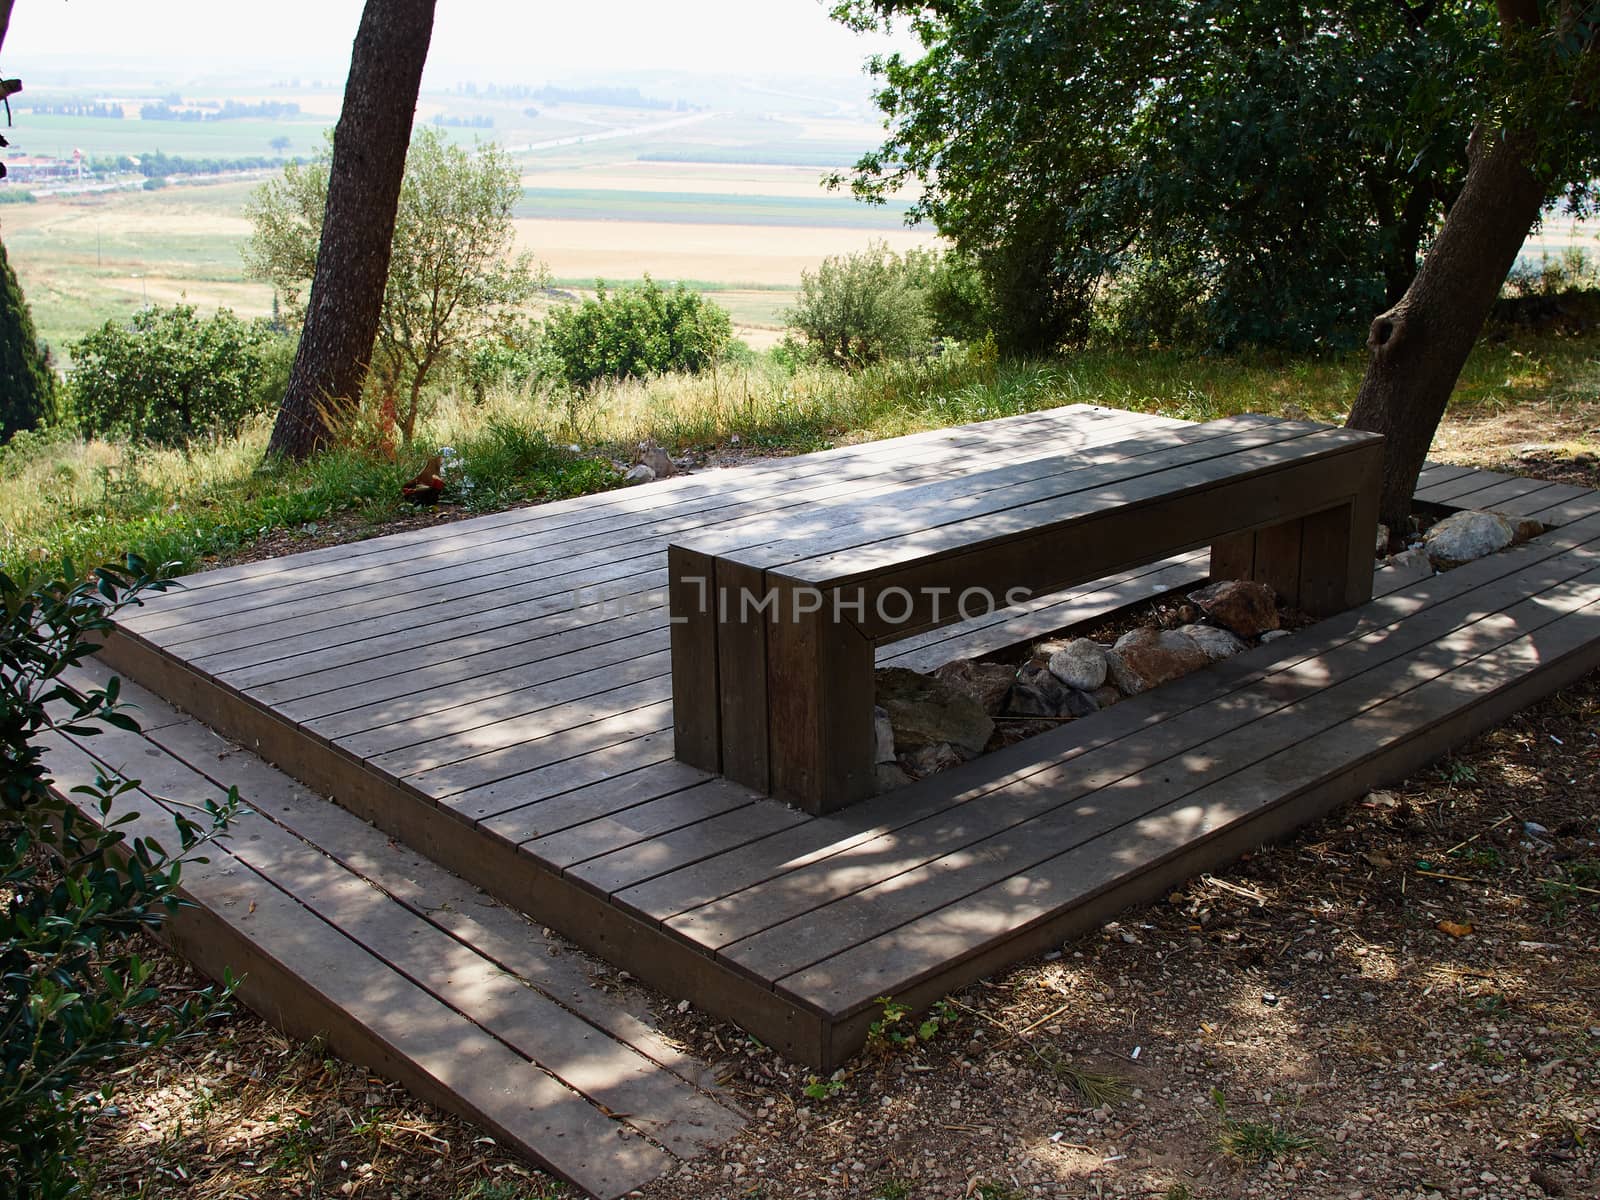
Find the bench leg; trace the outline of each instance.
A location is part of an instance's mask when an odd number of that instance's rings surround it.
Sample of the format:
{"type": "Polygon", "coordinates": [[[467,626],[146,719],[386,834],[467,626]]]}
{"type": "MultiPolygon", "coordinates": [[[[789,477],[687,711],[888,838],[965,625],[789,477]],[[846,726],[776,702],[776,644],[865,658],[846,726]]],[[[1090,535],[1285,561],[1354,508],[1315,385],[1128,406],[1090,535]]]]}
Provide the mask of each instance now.
{"type": "Polygon", "coordinates": [[[730,779],[764,793],[771,793],[768,722],[769,696],[767,649],[768,611],[759,606],[765,594],[764,571],[720,558],[716,565],[716,591],[719,605],[718,662],[722,773],[730,779]]]}
{"type": "Polygon", "coordinates": [[[712,557],[675,546],[668,547],[670,633],[675,757],[691,765],[716,774],[722,771],[716,614],[712,557]]]}
{"type": "Polygon", "coordinates": [[[871,796],[875,790],[874,683],[874,644],[847,621],[838,619],[828,594],[819,610],[804,611],[820,599],[813,589],[778,583],[774,589],[777,609],[767,627],[767,687],[772,794],[816,815],[830,812],[871,796]]]}
{"type": "Polygon", "coordinates": [[[1211,575],[1213,579],[1251,579],[1271,585],[1287,605],[1318,617],[1331,615],[1368,601],[1372,594],[1376,524],[1376,504],[1359,495],[1345,504],[1296,520],[1218,539],[1212,546],[1211,575]]]}

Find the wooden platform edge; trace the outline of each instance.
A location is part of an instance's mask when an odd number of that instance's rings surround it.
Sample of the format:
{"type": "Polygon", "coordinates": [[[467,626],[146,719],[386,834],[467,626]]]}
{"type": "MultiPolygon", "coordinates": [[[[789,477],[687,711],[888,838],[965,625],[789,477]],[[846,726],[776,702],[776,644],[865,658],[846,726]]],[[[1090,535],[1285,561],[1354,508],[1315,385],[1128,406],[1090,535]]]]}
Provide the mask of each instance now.
{"type": "Polygon", "coordinates": [[[540,863],[494,833],[366,768],[360,761],[302,730],[223,684],[196,671],[121,628],[102,643],[98,656],[110,667],[304,784],[507,904],[558,930],[585,950],[625,969],[648,985],[737,1024],[795,1061],[823,1070],[830,1026],[826,1014],[777,994],[653,922],[626,913],[589,888],[540,863]]]}
{"type": "MultiPolygon", "coordinates": [[[[895,1000],[921,1012],[953,991],[1015,963],[1058,947],[1066,940],[1093,930],[1126,910],[1156,900],[1187,880],[1235,860],[1252,849],[1282,840],[1373,790],[1394,784],[1512,716],[1600,668],[1600,641],[1595,641],[1451,713],[1432,726],[1387,747],[1346,770],[1287,795],[1252,818],[1197,841],[1067,909],[1019,927],[1009,937],[970,956],[940,965],[940,970],[911,979],[893,993],[895,1000]]],[[[842,1061],[865,1044],[869,1027],[881,1014],[875,1005],[844,1015],[831,1028],[827,1050],[832,1060],[842,1061]]]]}

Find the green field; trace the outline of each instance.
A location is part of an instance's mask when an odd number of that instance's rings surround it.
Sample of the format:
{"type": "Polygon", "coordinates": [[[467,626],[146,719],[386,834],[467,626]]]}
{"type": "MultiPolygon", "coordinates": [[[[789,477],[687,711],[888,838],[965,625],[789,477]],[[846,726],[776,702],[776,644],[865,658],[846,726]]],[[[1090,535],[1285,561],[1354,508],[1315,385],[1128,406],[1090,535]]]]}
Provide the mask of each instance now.
{"type": "Polygon", "coordinates": [[[290,139],[287,155],[311,156],[320,151],[330,120],[313,116],[276,120],[245,119],[205,122],[153,121],[40,115],[25,111],[8,135],[15,152],[69,159],[75,147],[91,157],[123,155],[138,156],[157,151],[188,158],[234,158],[279,155],[270,143],[279,136],[290,139]]]}

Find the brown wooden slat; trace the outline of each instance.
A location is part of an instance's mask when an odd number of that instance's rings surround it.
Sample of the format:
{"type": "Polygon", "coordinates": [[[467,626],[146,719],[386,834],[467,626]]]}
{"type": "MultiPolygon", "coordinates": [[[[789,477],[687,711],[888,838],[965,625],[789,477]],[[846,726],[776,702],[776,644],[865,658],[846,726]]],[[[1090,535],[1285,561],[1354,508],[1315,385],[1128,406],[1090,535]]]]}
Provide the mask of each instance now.
{"type": "MultiPolygon", "coordinates": [[[[467,1116],[596,1196],[617,1197],[655,1178],[672,1165],[671,1157],[642,1138],[619,1139],[615,1122],[506,1045],[324,921],[230,851],[212,849],[213,863],[186,866],[184,891],[205,911],[223,918],[206,923],[236,931],[217,950],[206,953],[195,939],[180,938],[180,947],[217,976],[226,968],[244,973],[246,1002],[259,1005],[274,1022],[304,1036],[327,1034],[334,1049],[395,1077],[423,1097],[467,1116]],[[252,991],[249,982],[259,975],[266,986],[252,991]]],[[[52,747],[51,767],[63,785],[93,772],[93,758],[71,743],[52,747]]]]}
{"type": "MultiPolygon", "coordinates": [[[[1476,609],[1471,596],[1412,619],[1379,641],[1364,638],[1269,677],[1221,706],[1194,708],[1142,733],[1136,745],[1114,743],[1024,780],[953,813],[854,847],[846,853],[669,922],[674,927],[698,926],[694,936],[765,979],[784,973],[780,965],[844,942],[869,925],[885,929],[955,899],[946,889],[976,890],[995,876],[1020,875],[1061,838],[1086,838],[1191,788],[1196,775],[1224,773],[1275,750],[1274,737],[1292,742],[1315,732],[1319,720],[1336,721],[1394,689],[1414,686],[1430,670],[1445,671],[1458,653],[1482,652],[1485,640],[1518,636],[1509,619],[1494,616],[1464,625],[1476,609]]],[[[1600,597],[1600,573],[1591,569],[1576,582],[1561,581],[1534,602],[1519,604],[1533,622],[1555,619],[1560,603],[1572,607],[1600,597]]]]}
{"type": "Polygon", "coordinates": [[[1538,509],[1528,514],[1548,526],[1562,526],[1579,521],[1600,512],[1600,492],[1591,491],[1582,496],[1559,502],[1547,508],[1538,509]]]}
{"type": "Polygon", "coordinates": [[[509,714],[493,720],[494,713],[477,704],[469,710],[479,716],[464,728],[427,737],[433,731],[431,718],[407,724],[415,733],[402,748],[375,754],[361,754],[376,770],[402,778],[445,769],[513,746],[523,749],[539,743],[553,744],[560,736],[579,729],[587,734],[604,730],[608,723],[649,705],[671,703],[670,677],[662,673],[642,681],[623,684],[602,692],[592,690],[599,684],[589,681],[590,694],[545,704],[524,713],[518,703],[509,714]]]}
{"type": "Polygon", "coordinates": [[[879,648],[878,666],[894,666],[928,672],[954,659],[977,657],[1103,617],[1122,608],[1179,589],[1203,583],[1208,578],[1207,553],[1194,551],[1125,573],[1104,587],[1105,581],[1038,598],[1016,609],[1005,610],[879,648]]]}
{"type": "MultiPolygon", "coordinates": [[[[1481,489],[1455,496],[1450,502],[1455,506],[1471,509],[1497,509],[1503,504],[1521,499],[1536,498],[1538,494],[1556,485],[1548,481],[1525,477],[1513,476],[1497,483],[1488,483],[1481,489]]],[[[1536,504],[1535,507],[1548,507],[1548,503],[1557,502],[1553,499],[1545,504],[1536,504]]]]}
{"type": "Polygon", "coordinates": [[[515,772],[440,798],[440,803],[469,820],[479,821],[604,782],[619,775],[658,768],[673,761],[670,726],[665,724],[654,732],[588,749],[582,755],[515,772]]]}
{"type": "MultiPolygon", "coordinates": [[[[668,634],[657,613],[645,613],[553,632],[521,630],[498,641],[474,637],[422,649],[418,654],[319,671],[286,681],[251,687],[251,696],[286,715],[313,725],[323,718],[348,714],[365,729],[433,711],[434,696],[470,699],[495,694],[503,677],[514,684],[559,678],[573,670],[588,671],[666,646],[668,634]]],[[[330,724],[326,735],[333,736],[342,730],[330,724]]]]}
{"type": "Polygon", "coordinates": [[[312,845],[341,865],[371,881],[412,911],[530,983],[568,1009],[699,1087],[711,1087],[710,1073],[612,997],[595,989],[584,966],[520,914],[490,900],[482,891],[439,868],[418,851],[403,847],[352,814],[314,794],[189,717],[168,708],[173,719],[154,727],[141,719],[143,736],[221,787],[238,786],[252,808],[312,845]]]}
{"type": "Polygon", "coordinates": [[[1571,484],[1551,483],[1537,491],[1496,504],[1497,511],[1515,515],[1524,515],[1591,494],[1590,489],[1571,484]]]}
{"type": "MultiPolygon", "coordinates": [[[[452,602],[469,602],[476,596],[520,583],[585,570],[590,573],[639,555],[675,534],[730,522],[743,523],[758,513],[806,511],[833,496],[882,491],[902,477],[923,478],[942,470],[942,458],[925,464],[916,454],[894,462],[892,473],[793,486],[758,500],[737,501],[738,490],[711,494],[704,506],[682,514],[678,508],[647,510],[648,520],[591,522],[566,528],[560,541],[530,536],[501,538],[488,545],[471,544],[459,533],[425,556],[410,554],[385,564],[261,593],[245,591],[208,603],[203,610],[187,609],[161,629],[161,642],[196,657],[252,644],[251,639],[276,640],[293,633],[357,622],[365,618],[452,602]]],[[[153,637],[154,621],[136,627],[153,637]]]]}
{"type": "MultiPolygon", "coordinates": [[[[381,714],[390,718],[387,723],[332,739],[352,753],[369,758],[428,740],[465,733],[569,703],[580,702],[617,688],[651,686],[668,678],[669,654],[663,649],[589,669],[573,669],[555,679],[498,692],[485,697],[473,696],[451,705],[432,701],[438,706],[397,719],[392,711],[381,714]]],[[[327,738],[333,721],[307,722],[307,727],[327,738]]],[[[572,668],[571,659],[562,659],[562,667],[572,668]]],[[[361,719],[347,717],[345,725],[361,719]]]]}
{"type": "MultiPolygon", "coordinates": [[[[961,904],[935,911],[784,982],[786,989],[826,1004],[834,1011],[865,1010],[890,978],[896,995],[908,994],[925,974],[942,971],[941,987],[979,967],[957,968],[984,951],[987,913],[1020,930],[1043,922],[1067,905],[1083,902],[1140,871],[1156,889],[1171,885],[1161,864],[1244,823],[1261,810],[1286,809],[1303,798],[1317,800],[1290,813],[1280,828],[1293,826],[1373,787],[1401,776],[1530,701],[1600,665],[1600,613],[1591,605],[1440,675],[1392,701],[1356,715],[1317,738],[1307,740],[1207,789],[1188,795],[1118,831],[1039,865],[1025,897],[1010,882],[967,897],[961,904]]],[[[1237,842],[1211,855],[1225,858],[1241,848],[1237,842]]]]}
{"type": "Polygon", "coordinates": [[[678,477],[653,486],[515,509],[441,527],[389,535],[363,543],[321,549],[189,577],[185,591],[175,592],[131,619],[133,627],[151,631],[172,624],[179,610],[199,606],[222,612],[274,602],[271,593],[327,582],[337,591],[340,577],[358,572],[389,571],[440,555],[480,553],[503,542],[525,544],[553,533],[564,540],[628,527],[653,516],[690,517],[744,501],[760,501],[793,489],[791,481],[813,475],[820,459],[827,461],[830,474],[863,477],[904,470],[908,464],[938,461],[969,447],[1009,448],[1064,429],[1073,436],[1100,437],[1105,429],[1180,424],[1164,418],[1071,407],[997,420],[985,434],[975,425],[781,460],[768,460],[745,466],[732,489],[714,472],[678,477]]]}
{"type": "Polygon", "coordinates": [[[917,785],[815,821],[809,832],[781,833],[732,855],[646,881],[642,868],[615,900],[661,921],[860,844],[866,839],[936,813],[972,788],[975,793],[1001,788],[1041,770],[1054,759],[1067,760],[1122,738],[1137,735],[1185,708],[1209,705],[1240,690],[1258,686],[1271,672],[1293,667],[1317,654],[1391,625],[1397,628],[1475,589],[1498,584],[1506,595],[1519,595],[1524,577],[1547,561],[1600,537],[1600,518],[1584,523],[1431,578],[1408,590],[1323,622],[1286,643],[1274,643],[1277,655],[1264,662],[1262,651],[1236,657],[1058,731],[1009,747],[917,785]]]}
{"type": "Polygon", "coordinates": [[[1473,468],[1469,473],[1417,492],[1414,498],[1420,501],[1459,507],[1456,497],[1467,495],[1491,486],[1509,482],[1512,477],[1502,473],[1473,468]]]}

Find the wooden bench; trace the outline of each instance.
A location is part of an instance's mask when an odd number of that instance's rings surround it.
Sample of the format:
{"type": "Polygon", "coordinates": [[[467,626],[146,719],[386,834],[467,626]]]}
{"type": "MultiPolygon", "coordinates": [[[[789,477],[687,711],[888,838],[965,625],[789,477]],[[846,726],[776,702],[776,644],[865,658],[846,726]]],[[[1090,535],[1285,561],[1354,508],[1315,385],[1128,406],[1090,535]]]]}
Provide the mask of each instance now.
{"type": "Polygon", "coordinates": [[[820,815],[871,795],[875,786],[874,647],[1014,604],[1017,592],[1038,596],[1209,545],[1214,579],[1245,578],[1268,582],[1290,605],[1322,617],[1370,599],[1383,440],[1377,434],[1244,416],[1135,438],[1076,455],[1047,457],[906,489],[865,506],[820,507],[793,518],[727,530],[669,546],[675,755],[820,815]]]}

